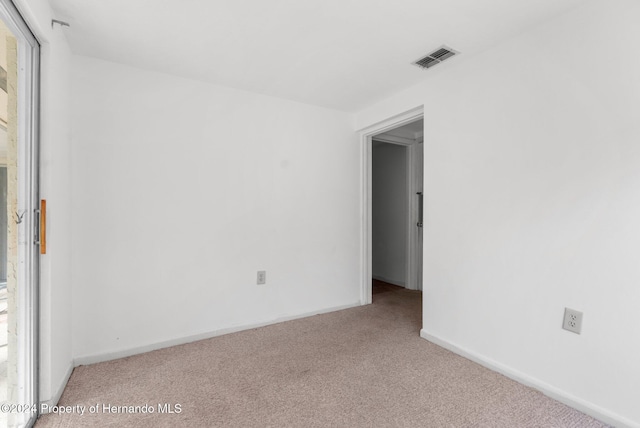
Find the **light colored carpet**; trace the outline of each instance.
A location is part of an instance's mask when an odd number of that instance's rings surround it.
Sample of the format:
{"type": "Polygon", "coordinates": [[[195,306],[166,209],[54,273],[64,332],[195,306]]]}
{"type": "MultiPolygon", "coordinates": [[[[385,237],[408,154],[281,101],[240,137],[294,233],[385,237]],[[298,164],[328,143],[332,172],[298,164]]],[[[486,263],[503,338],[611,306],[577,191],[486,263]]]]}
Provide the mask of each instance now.
{"type": "Polygon", "coordinates": [[[35,427],[174,427],[183,426],[206,427],[545,427],[601,427],[605,425],[542,394],[420,338],[421,293],[402,289],[377,293],[372,305],[292,321],[75,369],[59,405],[153,405],[155,413],[111,414],[51,414],[42,416],[35,427]],[[181,404],[180,414],[158,414],[157,403],[181,404]]]}

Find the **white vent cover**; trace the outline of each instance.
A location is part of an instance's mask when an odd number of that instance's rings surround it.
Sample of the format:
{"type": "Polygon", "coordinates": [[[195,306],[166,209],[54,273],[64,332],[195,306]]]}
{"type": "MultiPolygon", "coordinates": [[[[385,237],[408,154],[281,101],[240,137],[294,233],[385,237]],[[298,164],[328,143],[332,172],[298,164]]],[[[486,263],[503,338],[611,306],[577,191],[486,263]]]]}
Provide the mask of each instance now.
{"type": "Polygon", "coordinates": [[[412,63],[424,69],[430,68],[460,53],[448,47],[444,45],[420,59],[412,63]]]}

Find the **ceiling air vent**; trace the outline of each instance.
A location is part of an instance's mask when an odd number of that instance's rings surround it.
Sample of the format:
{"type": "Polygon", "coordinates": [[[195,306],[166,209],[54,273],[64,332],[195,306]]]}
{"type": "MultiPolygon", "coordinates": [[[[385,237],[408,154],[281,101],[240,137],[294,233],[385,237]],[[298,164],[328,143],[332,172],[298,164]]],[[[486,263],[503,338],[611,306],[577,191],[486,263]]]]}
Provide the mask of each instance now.
{"type": "Polygon", "coordinates": [[[441,46],[441,47],[430,53],[424,57],[412,63],[424,69],[427,69],[432,67],[447,59],[448,59],[460,53],[446,46],[441,46]]]}

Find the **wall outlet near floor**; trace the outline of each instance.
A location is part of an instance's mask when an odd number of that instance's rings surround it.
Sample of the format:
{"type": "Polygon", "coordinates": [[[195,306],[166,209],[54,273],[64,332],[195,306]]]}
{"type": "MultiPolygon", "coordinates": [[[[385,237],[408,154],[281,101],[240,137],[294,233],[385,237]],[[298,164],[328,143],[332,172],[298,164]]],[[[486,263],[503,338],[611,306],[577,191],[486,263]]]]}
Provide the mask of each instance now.
{"type": "Polygon", "coordinates": [[[259,285],[266,284],[266,271],[258,271],[257,274],[257,284],[259,285]]]}
{"type": "Polygon", "coordinates": [[[569,308],[565,308],[563,324],[562,328],[569,331],[579,334],[581,333],[582,321],[583,313],[569,308]]]}

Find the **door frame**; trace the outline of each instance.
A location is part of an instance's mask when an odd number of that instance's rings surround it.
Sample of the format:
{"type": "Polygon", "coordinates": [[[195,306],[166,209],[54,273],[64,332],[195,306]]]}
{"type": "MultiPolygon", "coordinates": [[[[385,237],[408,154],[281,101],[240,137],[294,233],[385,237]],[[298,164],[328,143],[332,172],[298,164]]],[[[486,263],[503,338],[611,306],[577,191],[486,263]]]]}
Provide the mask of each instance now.
{"type": "Polygon", "coordinates": [[[417,166],[418,142],[416,139],[411,139],[388,135],[382,133],[372,137],[372,142],[380,142],[400,146],[406,148],[405,155],[406,169],[405,173],[407,205],[407,210],[404,223],[406,231],[407,240],[406,244],[405,277],[404,288],[415,290],[421,290],[418,271],[419,261],[419,251],[417,247],[419,244],[416,228],[416,224],[418,221],[418,205],[417,191],[422,187],[418,185],[418,170],[417,166]]]}
{"type": "MultiPolygon", "coordinates": [[[[360,300],[362,305],[372,303],[372,157],[372,142],[374,136],[423,118],[424,114],[424,107],[420,106],[403,113],[396,115],[360,130],[359,134],[361,179],[360,202],[361,223],[360,240],[360,300]]],[[[414,178],[416,172],[417,144],[400,143],[400,139],[394,139],[396,144],[406,145],[408,149],[408,190],[409,200],[407,272],[407,288],[416,289],[422,289],[417,285],[419,278],[417,273],[418,255],[422,253],[418,251],[419,240],[413,231],[416,226],[417,202],[415,195],[417,184],[414,178]]],[[[394,142],[382,140],[386,142],[394,142]]]]}
{"type": "Polygon", "coordinates": [[[40,407],[39,398],[39,289],[40,257],[39,245],[40,233],[39,174],[39,129],[40,93],[40,45],[18,9],[11,0],[0,0],[0,14],[16,38],[18,46],[18,78],[17,117],[18,137],[17,141],[18,159],[18,209],[22,216],[18,231],[18,258],[19,262],[18,277],[18,323],[21,332],[18,336],[18,359],[20,404],[33,404],[29,412],[20,412],[16,421],[19,425],[32,426],[38,416],[40,407]]]}

